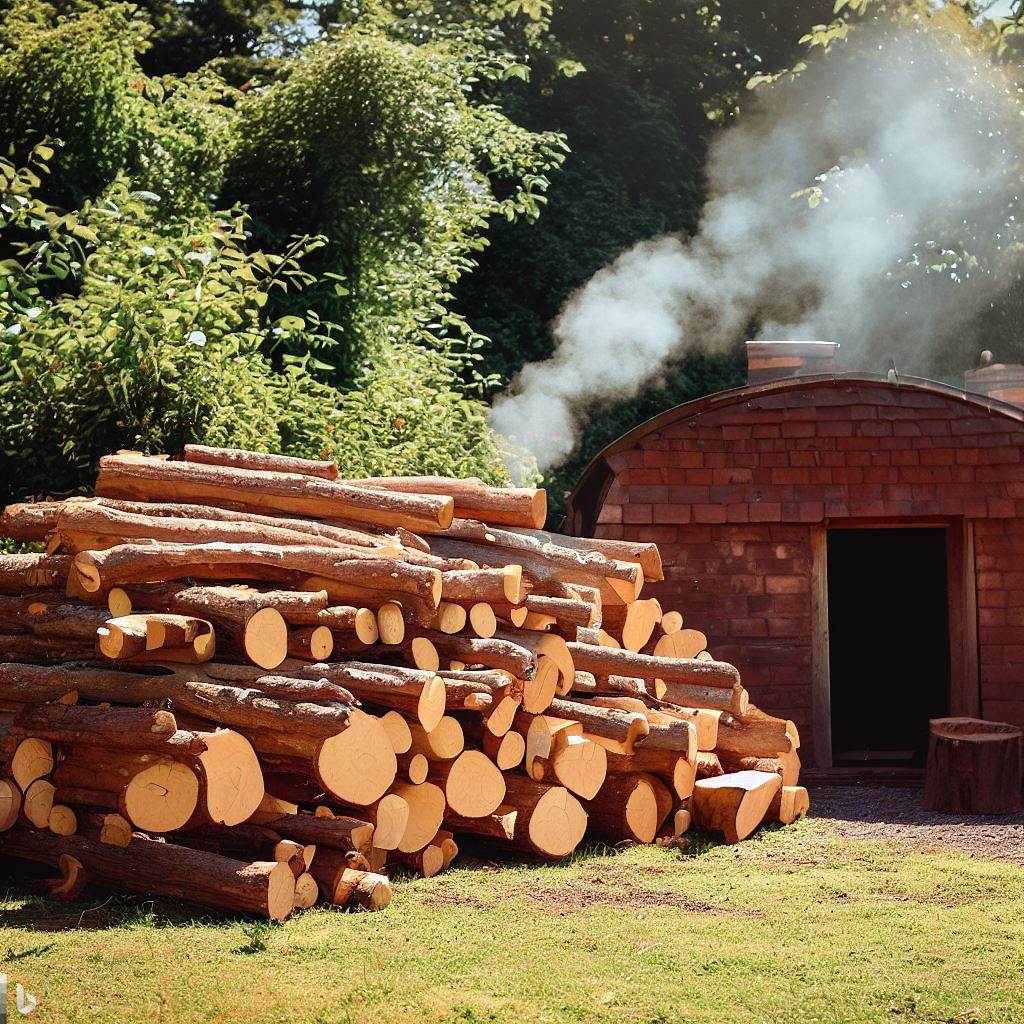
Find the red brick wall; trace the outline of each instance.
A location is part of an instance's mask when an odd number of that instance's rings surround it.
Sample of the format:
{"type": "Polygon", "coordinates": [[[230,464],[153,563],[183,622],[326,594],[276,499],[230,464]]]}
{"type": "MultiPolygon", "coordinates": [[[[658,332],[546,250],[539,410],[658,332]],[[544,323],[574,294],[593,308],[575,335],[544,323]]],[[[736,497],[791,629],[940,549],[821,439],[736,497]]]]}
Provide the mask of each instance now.
{"type": "Polygon", "coordinates": [[[598,517],[597,535],[656,541],[661,547],[667,578],[649,590],[708,634],[711,652],[737,664],[756,704],[798,722],[808,755],[813,755],[810,724],[811,562],[809,524],[852,519],[962,517],[975,522],[983,715],[1024,724],[1024,426],[1013,419],[953,396],[918,388],[829,380],[731,402],[714,403],[670,420],[606,460],[615,474],[598,517]]]}

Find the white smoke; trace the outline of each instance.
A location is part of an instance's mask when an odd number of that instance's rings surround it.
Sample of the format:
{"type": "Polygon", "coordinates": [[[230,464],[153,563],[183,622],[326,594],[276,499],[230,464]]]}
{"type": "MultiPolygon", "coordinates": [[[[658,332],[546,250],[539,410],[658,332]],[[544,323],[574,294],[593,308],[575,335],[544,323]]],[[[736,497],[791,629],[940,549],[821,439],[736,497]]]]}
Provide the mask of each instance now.
{"type": "Polygon", "coordinates": [[[889,25],[856,33],[837,56],[815,62],[794,82],[779,83],[716,139],[708,163],[709,196],[697,234],[691,239],[668,236],[639,243],[602,270],[570,298],[553,325],[555,351],[551,359],[527,365],[492,407],[492,425],[513,452],[531,452],[542,471],[563,462],[576,445],[580,420],[611,402],[635,396],[687,352],[724,350],[756,330],[757,337],[839,340],[850,368],[884,370],[879,353],[899,354],[902,369],[926,372],[930,358],[1019,276],[1016,214],[1024,143],[1024,114],[1017,87],[998,69],[947,32],[889,25]]]}

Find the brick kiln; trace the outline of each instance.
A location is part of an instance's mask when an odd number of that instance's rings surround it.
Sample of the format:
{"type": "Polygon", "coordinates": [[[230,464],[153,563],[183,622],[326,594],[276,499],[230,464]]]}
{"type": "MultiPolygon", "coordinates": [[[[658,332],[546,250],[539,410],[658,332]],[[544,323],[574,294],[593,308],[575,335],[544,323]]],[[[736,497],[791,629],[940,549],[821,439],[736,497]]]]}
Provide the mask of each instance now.
{"type": "Polygon", "coordinates": [[[601,452],[588,467],[569,501],[569,528],[580,535],[658,542],[665,562],[665,581],[651,587],[653,594],[706,626],[713,655],[743,667],[743,681],[760,707],[796,721],[804,738],[804,762],[820,768],[921,767],[926,747],[928,719],[953,713],[1024,725],[1024,410],[1012,403],[1024,398],[1022,367],[992,366],[967,374],[968,391],[918,378],[835,372],[832,343],[751,342],[748,385],[681,405],[642,424],[601,452]]]}

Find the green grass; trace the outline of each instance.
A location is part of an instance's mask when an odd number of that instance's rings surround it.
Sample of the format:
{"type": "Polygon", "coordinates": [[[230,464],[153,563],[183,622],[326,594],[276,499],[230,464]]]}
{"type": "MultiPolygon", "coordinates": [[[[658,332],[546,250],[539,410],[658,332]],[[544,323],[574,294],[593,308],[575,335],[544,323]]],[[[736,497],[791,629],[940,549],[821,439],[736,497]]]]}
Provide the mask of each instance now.
{"type": "Polygon", "coordinates": [[[589,852],[564,865],[475,865],[428,880],[398,879],[391,908],[375,915],[315,909],[279,927],[190,912],[167,902],[94,899],[68,906],[40,900],[28,883],[0,893],[0,969],[40,998],[33,1022],[193,1021],[470,1024],[523,1021],[667,1024],[925,1022],[1008,1024],[1024,1020],[1024,869],[954,854],[910,854],[882,845],[838,840],[813,819],[784,830],[770,830],[735,848],[694,843],[690,852],[651,847],[589,852]]]}

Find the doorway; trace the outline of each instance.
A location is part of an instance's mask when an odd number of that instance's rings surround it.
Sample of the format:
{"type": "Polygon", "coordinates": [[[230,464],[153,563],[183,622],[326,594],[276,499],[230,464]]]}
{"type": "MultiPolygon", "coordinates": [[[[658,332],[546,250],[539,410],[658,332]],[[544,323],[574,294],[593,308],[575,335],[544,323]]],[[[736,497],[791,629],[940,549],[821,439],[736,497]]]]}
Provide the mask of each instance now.
{"type": "Polygon", "coordinates": [[[946,529],[942,527],[909,527],[905,528],[832,529],[827,532],[827,592],[830,696],[833,765],[923,767],[927,749],[929,719],[949,715],[951,677],[948,574],[946,529]]]}

